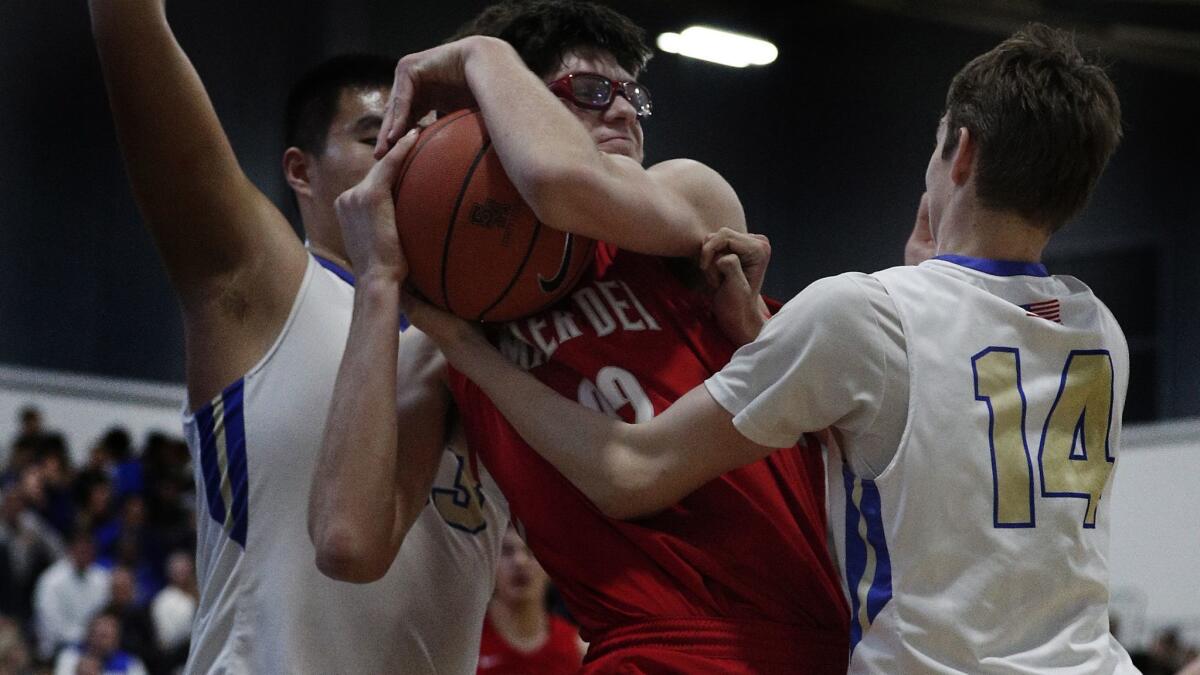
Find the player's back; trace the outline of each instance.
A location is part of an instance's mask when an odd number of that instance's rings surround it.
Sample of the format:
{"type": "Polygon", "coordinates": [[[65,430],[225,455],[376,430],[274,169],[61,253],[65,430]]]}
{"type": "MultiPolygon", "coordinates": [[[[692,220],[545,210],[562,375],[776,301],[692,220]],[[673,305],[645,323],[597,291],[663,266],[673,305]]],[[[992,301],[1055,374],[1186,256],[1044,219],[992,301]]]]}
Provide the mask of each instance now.
{"type": "Polygon", "coordinates": [[[1047,276],[1041,266],[970,259],[934,260],[915,268],[897,268],[876,273],[899,312],[909,364],[909,416],[897,455],[875,480],[859,478],[839,461],[830,461],[831,525],[851,602],[851,672],[1080,673],[1136,672],[1108,628],[1108,496],[1120,438],[1120,420],[1128,378],[1128,357],[1125,339],[1108,309],[1076,278],[1047,276]]]}
{"type": "MultiPolygon", "coordinates": [[[[590,646],[587,666],[604,673],[614,660],[635,672],[835,672],[846,667],[845,608],[825,545],[823,472],[818,448],[790,448],[710,482],[677,504],[651,517],[629,522],[610,519],[526,444],[478,389],[456,373],[451,380],[471,443],[504,491],[528,545],[558,586],[590,646]]],[[[499,348],[563,396],[631,422],[646,421],[726,364],[734,349],[715,325],[706,295],[688,290],[654,257],[600,250],[595,277],[585,280],[568,298],[543,313],[509,324],[499,348]]]]}
{"type": "Polygon", "coordinates": [[[462,459],[447,449],[435,479],[435,491],[467,495],[460,505],[436,500],[418,516],[389,572],[376,583],[359,585],[334,581],[320,574],[307,532],[307,502],[334,383],[348,333],[353,300],[352,286],[310,258],[301,288],[279,338],[262,360],[214,401],[185,418],[185,432],[194,457],[198,495],[197,571],[201,592],[187,672],[268,673],[331,673],[335,672],[474,673],[480,627],[488,598],[500,539],[506,527],[506,506],[490,481],[483,488],[489,500],[485,505],[463,484],[462,459]],[[434,595],[430,589],[455,589],[434,595]]]}

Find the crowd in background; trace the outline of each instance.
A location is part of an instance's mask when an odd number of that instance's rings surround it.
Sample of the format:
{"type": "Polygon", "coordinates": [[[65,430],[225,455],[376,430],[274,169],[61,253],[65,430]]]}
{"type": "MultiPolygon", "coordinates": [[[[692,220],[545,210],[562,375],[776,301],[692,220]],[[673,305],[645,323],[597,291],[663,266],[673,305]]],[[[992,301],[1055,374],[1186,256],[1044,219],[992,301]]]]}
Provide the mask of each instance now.
{"type": "Polygon", "coordinates": [[[0,448],[0,613],[0,674],[29,672],[78,673],[173,673],[186,661],[192,618],[196,607],[194,489],[188,449],[180,439],[151,433],[138,448],[126,430],[112,428],[90,447],[83,465],[74,467],[65,437],[44,427],[40,412],[32,407],[21,411],[18,436],[0,448]]]}

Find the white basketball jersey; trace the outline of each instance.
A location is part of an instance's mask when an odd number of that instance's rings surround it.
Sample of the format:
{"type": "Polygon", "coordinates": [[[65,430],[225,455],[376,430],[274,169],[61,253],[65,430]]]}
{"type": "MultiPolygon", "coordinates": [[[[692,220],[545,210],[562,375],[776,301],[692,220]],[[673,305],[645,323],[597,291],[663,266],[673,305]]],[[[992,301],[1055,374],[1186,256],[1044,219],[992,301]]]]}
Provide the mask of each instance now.
{"type": "Polygon", "coordinates": [[[957,264],[943,259],[877,273],[900,314],[909,362],[910,396],[908,422],[893,462],[874,481],[856,477],[834,452],[829,461],[831,533],[851,604],[851,673],[1077,673],[1081,675],[1135,672],[1127,654],[1108,633],[1108,495],[1120,441],[1121,417],[1128,378],[1128,347],[1115,319],[1086,286],[1074,278],[1045,276],[1042,266],[965,259],[957,264]]]}
{"type": "Polygon", "coordinates": [[[319,573],[306,525],[308,497],[339,364],[347,340],[353,300],[353,287],[311,258],[290,316],[275,344],[252,370],[194,415],[185,415],[185,431],[194,459],[197,494],[197,568],[201,595],[193,630],[187,673],[475,673],[483,616],[492,591],[500,543],[508,523],[507,504],[488,475],[474,481],[460,450],[446,448],[429,503],[413,526],[389,572],[378,582],[362,585],[333,581],[319,573]]]}

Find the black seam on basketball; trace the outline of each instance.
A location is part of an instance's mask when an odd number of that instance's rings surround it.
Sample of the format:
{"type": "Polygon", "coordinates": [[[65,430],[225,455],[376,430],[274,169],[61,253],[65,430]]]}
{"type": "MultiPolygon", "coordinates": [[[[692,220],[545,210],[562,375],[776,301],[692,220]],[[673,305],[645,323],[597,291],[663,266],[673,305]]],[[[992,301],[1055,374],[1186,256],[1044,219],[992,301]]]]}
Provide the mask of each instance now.
{"type": "Polygon", "coordinates": [[[441,264],[441,288],[445,309],[453,313],[448,295],[447,274],[449,254],[454,227],[463,199],[478,166],[491,146],[490,138],[485,138],[481,147],[462,182],[460,189],[450,220],[444,240],[443,254],[441,264]]]}
{"type": "Polygon", "coordinates": [[[569,280],[561,287],[562,291],[560,297],[564,296],[572,290],[586,271],[591,268],[595,257],[595,250],[596,242],[593,240],[588,248],[588,254],[582,263],[569,280]]]}
{"type": "Polygon", "coordinates": [[[525,255],[517,269],[511,278],[509,283],[503,290],[493,303],[485,309],[478,315],[477,320],[484,320],[483,317],[500,303],[512,289],[520,278],[523,271],[532,255],[534,249],[539,238],[542,225],[539,220],[535,220],[535,226],[525,255]]]}

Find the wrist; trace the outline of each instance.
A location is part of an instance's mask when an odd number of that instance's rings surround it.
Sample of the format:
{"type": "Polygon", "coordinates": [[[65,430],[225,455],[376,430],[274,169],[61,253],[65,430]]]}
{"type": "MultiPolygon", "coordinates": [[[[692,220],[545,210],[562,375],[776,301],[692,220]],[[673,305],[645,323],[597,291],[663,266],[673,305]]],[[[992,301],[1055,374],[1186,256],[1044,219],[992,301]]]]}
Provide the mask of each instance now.
{"type": "Polygon", "coordinates": [[[402,286],[407,276],[407,269],[403,260],[397,261],[389,261],[376,257],[371,257],[362,264],[353,266],[354,273],[356,280],[356,286],[360,287],[366,284],[402,286]]]}
{"type": "Polygon", "coordinates": [[[403,276],[395,271],[379,266],[370,266],[360,273],[356,270],[355,281],[355,298],[361,296],[366,300],[379,300],[399,305],[403,276]]]}
{"type": "MultiPolygon", "coordinates": [[[[477,71],[481,68],[491,68],[505,60],[509,60],[518,64],[523,68],[527,68],[514,47],[502,39],[486,36],[472,36],[462,39],[462,66],[464,75],[469,83],[472,77],[472,70],[477,71]]],[[[486,77],[485,73],[475,72],[476,75],[486,77]]]]}
{"type": "Polygon", "coordinates": [[[740,346],[747,344],[755,340],[761,331],[770,315],[765,312],[765,307],[761,308],[757,306],[748,309],[743,314],[738,324],[735,342],[740,346]]]}

